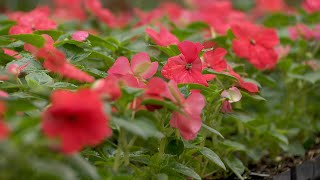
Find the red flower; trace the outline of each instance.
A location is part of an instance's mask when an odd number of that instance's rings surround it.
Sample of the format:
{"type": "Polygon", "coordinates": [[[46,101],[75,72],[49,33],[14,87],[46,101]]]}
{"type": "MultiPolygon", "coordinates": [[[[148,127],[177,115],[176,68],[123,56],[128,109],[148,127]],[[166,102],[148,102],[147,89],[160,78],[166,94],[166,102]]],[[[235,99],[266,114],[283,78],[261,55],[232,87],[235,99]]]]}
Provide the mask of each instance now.
{"type": "Polygon", "coordinates": [[[3,119],[3,115],[6,110],[6,108],[4,102],[0,101],[0,140],[5,138],[7,137],[9,133],[9,129],[5,123],[4,124],[2,117],[3,119]]]}
{"type": "Polygon", "coordinates": [[[65,77],[83,82],[93,82],[94,78],[86,73],[78,69],[68,62],[64,54],[53,46],[54,41],[51,37],[47,35],[43,35],[43,36],[46,40],[45,46],[41,48],[37,48],[29,44],[25,44],[24,47],[25,50],[30,52],[35,56],[38,58],[42,58],[44,59],[43,66],[50,71],[55,72],[65,77]]]}
{"type": "Polygon", "coordinates": [[[207,51],[204,55],[204,59],[205,61],[204,66],[210,68],[211,68],[216,71],[219,72],[223,71],[227,69],[227,63],[224,57],[227,53],[227,51],[225,49],[221,48],[216,48],[216,49],[209,51],[207,51]]]}
{"type": "Polygon", "coordinates": [[[176,36],[175,36],[166,29],[164,27],[160,26],[160,31],[159,33],[150,28],[146,28],[146,32],[155,43],[160,46],[167,46],[180,43],[179,42],[179,41],[176,36]]]}
{"type": "Polygon", "coordinates": [[[51,95],[52,104],[43,114],[42,120],[43,118],[42,128],[45,135],[51,138],[59,138],[61,141],[61,149],[64,153],[69,154],[79,151],[85,146],[93,146],[100,143],[112,134],[112,130],[108,126],[108,117],[104,113],[103,105],[97,94],[87,89],[85,89],[74,92],[63,90],[57,90],[51,95]]]}
{"type": "MultiPolygon", "coordinates": [[[[192,140],[194,139],[201,128],[202,124],[201,116],[202,110],[205,105],[205,99],[201,93],[197,92],[193,92],[186,100],[183,98],[179,100],[180,102],[180,106],[181,106],[184,113],[183,114],[179,112],[173,112],[173,113],[170,120],[170,125],[174,128],[180,129],[179,130],[179,131],[182,137],[186,140],[192,140]]],[[[176,85],[173,81],[169,82],[170,89],[172,92],[172,88],[177,89],[176,85]]],[[[183,95],[178,95],[178,97],[180,96],[181,97],[183,95]]],[[[177,95],[177,92],[173,92],[176,93],[177,95]]]]}
{"type": "Polygon", "coordinates": [[[256,0],[256,11],[263,12],[279,12],[284,11],[288,8],[283,0],[256,0]]]}
{"type": "Polygon", "coordinates": [[[72,39],[78,41],[84,41],[88,38],[89,34],[88,32],[84,31],[77,31],[72,34],[72,39]]]}
{"type": "Polygon", "coordinates": [[[260,69],[269,69],[273,68],[276,64],[278,59],[277,54],[274,49],[275,45],[279,44],[279,39],[275,30],[261,27],[252,24],[246,23],[241,24],[232,25],[232,30],[236,38],[233,42],[232,47],[235,54],[242,58],[245,58],[257,68],[260,69]]]}
{"type": "Polygon", "coordinates": [[[17,25],[14,26],[10,28],[9,33],[10,34],[29,34],[36,30],[46,30],[55,29],[57,26],[55,22],[53,20],[49,19],[49,13],[50,15],[49,8],[47,7],[39,7],[41,8],[37,8],[30,12],[25,13],[19,12],[20,13],[9,14],[9,18],[13,20],[17,21],[17,25]]]}
{"type": "Polygon", "coordinates": [[[105,8],[104,9],[100,1],[101,0],[86,0],[85,3],[85,5],[91,13],[99,18],[99,19],[112,28],[118,27],[122,27],[126,26],[129,22],[131,18],[131,15],[127,13],[121,13],[116,16],[113,15],[112,12],[105,8]]]}
{"type": "Polygon", "coordinates": [[[302,3],[302,7],[308,12],[311,13],[315,12],[320,11],[320,1],[318,0],[305,0],[303,4],[302,3]]]}
{"type": "Polygon", "coordinates": [[[206,86],[208,85],[206,79],[206,78],[202,73],[202,63],[199,57],[199,54],[203,48],[203,46],[199,43],[195,43],[188,41],[184,41],[180,43],[179,42],[178,47],[179,49],[182,54],[169,58],[167,63],[164,66],[161,72],[164,77],[168,79],[176,81],[178,83],[194,83],[201,84],[206,86]]]}
{"type": "Polygon", "coordinates": [[[119,83],[120,79],[113,75],[110,75],[105,78],[106,79],[101,79],[95,82],[93,86],[93,90],[102,96],[107,98],[108,99],[113,101],[121,97],[121,91],[119,83]]]}
{"type": "Polygon", "coordinates": [[[84,20],[86,19],[86,15],[85,11],[83,7],[83,0],[67,0],[69,1],[61,0],[54,0],[55,11],[54,12],[54,17],[61,21],[72,20],[84,20]]]}
{"type": "Polygon", "coordinates": [[[211,26],[213,27],[214,31],[220,34],[225,34],[232,24],[241,22],[245,22],[248,21],[246,16],[243,12],[235,10],[232,6],[232,3],[227,1],[216,1],[212,0],[206,1],[201,0],[202,2],[196,5],[200,5],[200,9],[194,13],[193,14],[193,20],[196,21],[203,21],[207,23],[211,26]]]}
{"type": "Polygon", "coordinates": [[[257,85],[254,84],[250,82],[246,82],[242,79],[240,75],[235,72],[234,71],[229,65],[228,68],[230,75],[231,75],[237,78],[239,82],[239,87],[240,87],[248,91],[249,92],[254,93],[259,92],[259,90],[257,86],[257,85]]]}
{"type": "Polygon", "coordinates": [[[161,9],[157,8],[149,12],[145,12],[137,8],[134,9],[135,14],[139,17],[139,23],[137,23],[137,26],[141,26],[144,25],[149,24],[157,20],[158,20],[163,17],[164,13],[161,9]]]}
{"type": "Polygon", "coordinates": [[[147,53],[143,52],[140,52],[132,57],[131,64],[130,66],[129,60],[125,57],[119,57],[108,71],[108,73],[114,75],[118,77],[122,77],[128,75],[132,75],[135,77],[142,83],[147,79],[151,78],[157,71],[158,67],[158,62],[151,62],[149,57],[147,53]]]}

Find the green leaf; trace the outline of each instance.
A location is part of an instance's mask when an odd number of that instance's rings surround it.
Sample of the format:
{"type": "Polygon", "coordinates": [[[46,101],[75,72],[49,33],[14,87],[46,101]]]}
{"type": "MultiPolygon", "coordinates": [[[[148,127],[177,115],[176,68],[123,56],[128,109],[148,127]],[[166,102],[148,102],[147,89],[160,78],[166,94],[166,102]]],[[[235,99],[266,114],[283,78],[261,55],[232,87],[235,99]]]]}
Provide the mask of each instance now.
{"type": "Polygon", "coordinates": [[[244,178],[242,176],[243,172],[244,174],[245,167],[241,161],[237,158],[233,156],[232,156],[228,158],[224,158],[224,161],[227,166],[232,170],[239,179],[244,180],[244,178]]]}
{"type": "Polygon", "coordinates": [[[177,155],[181,155],[184,150],[184,145],[183,141],[182,141],[179,139],[171,139],[173,140],[168,140],[170,141],[166,144],[165,151],[166,154],[177,155]]]}
{"type": "Polygon", "coordinates": [[[214,129],[210,127],[203,123],[202,122],[202,127],[211,132],[219,136],[224,139],[223,135],[221,133],[214,129]]]}
{"type": "Polygon", "coordinates": [[[227,114],[225,115],[233,118],[237,120],[239,120],[244,123],[247,123],[255,119],[253,118],[255,117],[250,116],[248,113],[242,112],[234,112],[230,114],[227,114]]]}
{"type": "Polygon", "coordinates": [[[0,62],[3,63],[7,63],[15,59],[15,58],[6,54],[2,53],[0,53],[0,62]]]}
{"type": "Polygon", "coordinates": [[[15,21],[5,20],[3,21],[1,21],[0,24],[0,35],[4,35],[8,34],[9,30],[12,26],[16,24],[16,23],[15,21]]]}
{"type": "Polygon", "coordinates": [[[3,37],[5,37],[12,38],[18,40],[20,40],[24,42],[32,45],[39,48],[43,47],[44,43],[45,43],[45,39],[40,35],[34,34],[20,34],[16,35],[8,35],[3,37]]]}
{"type": "Polygon", "coordinates": [[[72,163],[73,164],[79,168],[80,172],[88,176],[88,178],[92,179],[93,180],[99,180],[100,178],[100,177],[95,167],[92,165],[86,160],[78,154],[70,156],[68,156],[68,158],[72,163]]]}
{"type": "Polygon", "coordinates": [[[29,87],[33,87],[44,86],[48,85],[53,84],[54,81],[53,80],[50,76],[43,72],[35,72],[28,74],[25,78],[29,87]]]}
{"type": "Polygon", "coordinates": [[[108,68],[112,66],[115,61],[115,60],[112,56],[104,54],[104,53],[96,51],[92,51],[89,57],[87,58],[97,60],[103,60],[107,67],[108,68]]]}
{"type": "Polygon", "coordinates": [[[251,99],[263,101],[268,101],[266,99],[261,96],[257,94],[250,94],[244,91],[241,91],[241,94],[245,97],[251,98],[251,99]]]}
{"type": "Polygon", "coordinates": [[[168,168],[171,170],[175,171],[184,175],[188,177],[195,178],[193,179],[201,180],[201,177],[192,169],[180,163],[173,161],[171,163],[170,161],[168,168]]]}
{"type": "Polygon", "coordinates": [[[87,39],[88,40],[91,42],[92,46],[98,46],[106,48],[112,51],[118,50],[116,49],[119,47],[110,40],[108,41],[109,40],[104,40],[103,38],[90,34],[87,39]]]}
{"type": "Polygon", "coordinates": [[[171,45],[167,47],[160,46],[156,45],[150,45],[150,47],[154,47],[156,48],[170,57],[176,56],[180,54],[180,50],[178,49],[177,45],[171,45]]]}
{"type": "Polygon", "coordinates": [[[320,80],[320,71],[316,71],[318,72],[313,72],[307,73],[303,75],[293,74],[289,74],[288,73],[289,77],[299,79],[310,82],[310,83],[314,84],[318,81],[320,80]]]}
{"type": "Polygon", "coordinates": [[[277,13],[267,16],[264,20],[264,25],[268,27],[275,27],[279,28],[280,27],[286,27],[292,25],[294,25],[296,22],[296,18],[294,16],[288,15],[281,13],[277,13]]]}
{"type": "Polygon", "coordinates": [[[58,82],[56,83],[55,83],[49,86],[50,87],[56,89],[75,89],[73,90],[77,89],[77,86],[73,84],[65,82],[58,82]]]}
{"type": "Polygon", "coordinates": [[[204,147],[200,149],[200,153],[210,160],[211,161],[223,169],[226,170],[226,168],[224,164],[218,155],[210,149],[206,147],[204,147]]]}
{"type": "Polygon", "coordinates": [[[199,21],[197,22],[193,22],[187,26],[187,29],[190,29],[198,31],[206,29],[209,29],[210,27],[209,25],[203,22],[199,21]]]}
{"type": "Polygon", "coordinates": [[[228,74],[224,73],[217,72],[211,69],[204,69],[203,72],[205,74],[214,74],[218,76],[221,76],[226,77],[235,81],[238,81],[236,77],[235,79],[235,77],[228,74]]]}
{"type": "Polygon", "coordinates": [[[62,31],[52,30],[38,30],[33,32],[35,33],[33,34],[40,34],[38,35],[46,34],[52,37],[55,42],[63,33],[62,31]]]}
{"type": "Polygon", "coordinates": [[[162,138],[163,136],[163,134],[157,130],[153,123],[151,121],[144,119],[127,120],[120,118],[114,117],[112,122],[120,127],[125,129],[130,132],[143,138],[146,139],[150,137],[162,138]]]}

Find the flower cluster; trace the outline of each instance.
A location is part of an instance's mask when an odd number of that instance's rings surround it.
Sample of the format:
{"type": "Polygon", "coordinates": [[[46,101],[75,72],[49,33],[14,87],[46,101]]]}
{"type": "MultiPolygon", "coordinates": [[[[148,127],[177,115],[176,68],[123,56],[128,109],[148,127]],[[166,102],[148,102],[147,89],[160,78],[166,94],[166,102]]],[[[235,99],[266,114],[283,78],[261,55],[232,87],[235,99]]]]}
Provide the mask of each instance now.
{"type": "MultiPolygon", "coordinates": [[[[99,0],[54,0],[52,9],[40,6],[29,12],[7,12],[8,20],[0,20],[0,24],[5,26],[0,33],[0,137],[1,143],[14,138],[14,145],[44,150],[34,157],[60,152],[57,162],[66,157],[76,159],[79,152],[89,162],[102,170],[98,173],[115,174],[122,171],[131,174],[141,167],[149,166],[136,174],[159,173],[157,177],[165,173],[186,175],[195,179],[206,178],[216,172],[218,167],[225,170],[228,166],[240,179],[245,168],[233,168],[234,164],[243,166],[235,152],[240,150],[250,158],[256,160],[272,153],[260,151],[265,147],[264,141],[258,149],[252,142],[260,138],[272,145],[276,144],[284,151],[291,150],[286,136],[301,137],[305,140],[304,133],[294,128],[282,131],[282,127],[292,127],[297,124],[283,124],[283,119],[289,117],[300,122],[306,112],[310,113],[306,119],[312,121],[318,116],[313,107],[306,107],[309,102],[319,105],[308,97],[291,100],[289,96],[311,91],[316,99],[320,94],[313,89],[318,89],[320,63],[319,58],[320,23],[311,18],[317,17],[320,10],[319,0],[304,0],[299,11],[286,4],[284,0],[255,0],[254,7],[245,13],[238,8],[229,0],[184,0],[184,6],[170,2],[166,2],[149,11],[138,9],[111,11],[99,0]],[[273,18],[282,18],[278,23],[281,28],[277,29],[273,23],[273,18]],[[295,111],[293,103],[300,103],[302,109],[295,111]],[[194,169],[198,167],[197,173],[187,166],[190,163],[194,169]],[[264,121],[271,118],[278,119],[271,122],[264,121]],[[296,92],[290,93],[290,89],[297,89],[296,92]],[[266,102],[260,103],[265,100],[262,96],[269,98],[266,102]],[[234,138],[236,133],[243,138],[234,138]],[[31,130],[33,134],[23,135],[31,130]]],[[[98,180],[88,167],[89,175],[98,180]]],[[[30,169],[37,169],[39,163],[30,169]]]]}

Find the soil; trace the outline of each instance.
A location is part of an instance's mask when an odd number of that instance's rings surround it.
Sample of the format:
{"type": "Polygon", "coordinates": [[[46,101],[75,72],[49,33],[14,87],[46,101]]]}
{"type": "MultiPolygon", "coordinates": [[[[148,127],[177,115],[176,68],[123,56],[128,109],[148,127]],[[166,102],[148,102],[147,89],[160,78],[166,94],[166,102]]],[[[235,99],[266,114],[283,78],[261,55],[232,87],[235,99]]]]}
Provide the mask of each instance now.
{"type": "Polygon", "coordinates": [[[263,158],[260,162],[255,165],[248,166],[251,171],[250,175],[251,179],[270,179],[275,175],[285,172],[298,165],[305,161],[313,159],[317,157],[320,157],[320,137],[316,138],[316,143],[310,150],[306,151],[305,156],[299,157],[301,156],[295,156],[291,157],[287,156],[279,156],[280,162],[275,162],[271,161],[268,157],[263,158]]]}

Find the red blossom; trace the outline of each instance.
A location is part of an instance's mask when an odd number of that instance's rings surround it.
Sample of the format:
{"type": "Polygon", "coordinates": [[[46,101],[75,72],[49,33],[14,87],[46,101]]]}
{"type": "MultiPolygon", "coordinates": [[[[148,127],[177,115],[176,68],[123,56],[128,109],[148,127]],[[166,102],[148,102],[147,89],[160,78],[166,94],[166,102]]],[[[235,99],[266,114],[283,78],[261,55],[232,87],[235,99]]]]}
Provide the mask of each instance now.
{"type": "Polygon", "coordinates": [[[206,78],[202,73],[202,63],[199,57],[199,54],[203,48],[203,46],[199,43],[195,43],[188,41],[184,41],[180,43],[179,42],[178,47],[181,53],[180,55],[169,58],[167,63],[163,66],[163,68],[161,72],[164,77],[168,79],[173,80],[179,84],[184,83],[192,83],[201,84],[206,86],[208,85],[206,79],[206,78]]]}
{"type": "Polygon", "coordinates": [[[4,102],[0,101],[0,140],[5,139],[9,134],[9,129],[8,127],[3,120],[3,116],[6,110],[6,106],[5,106],[4,102]]]}
{"type": "Polygon", "coordinates": [[[54,29],[58,26],[57,25],[53,20],[49,19],[50,12],[48,7],[41,7],[37,8],[32,11],[24,13],[21,12],[17,13],[9,14],[9,18],[18,22],[17,23],[16,25],[11,27],[9,31],[9,34],[29,34],[37,30],[47,30],[54,29]]]}
{"type": "Polygon", "coordinates": [[[175,35],[174,35],[169,31],[165,28],[161,26],[160,27],[160,32],[156,32],[156,31],[150,28],[146,28],[146,32],[155,43],[160,46],[167,46],[180,43],[179,42],[179,41],[175,35]]]}
{"type": "Polygon", "coordinates": [[[232,3],[227,1],[215,1],[211,0],[207,3],[204,3],[201,5],[199,10],[193,13],[192,17],[193,21],[203,21],[207,23],[211,26],[213,27],[214,32],[216,32],[220,34],[225,34],[232,24],[237,23],[248,22],[248,20],[246,16],[243,12],[235,10],[232,6],[232,3]]]}
{"type": "Polygon", "coordinates": [[[111,136],[112,132],[108,125],[108,116],[104,112],[103,105],[99,98],[99,95],[87,89],[84,89],[74,92],[63,90],[57,90],[51,95],[52,105],[43,113],[42,120],[42,129],[45,135],[51,138],[58,138],[61,142],[61,149],[64,153],[69,154],[77,152],[86,146],[94,146],[102,142],[107,137],[111,136]]]}
{"type": "Polygon", "coordinates": [[[207,51],[204,55],[204,62],[205,60],[204,66],[210,68],[211,68],[216,71],[219,72],[223,71],[227,69],[227,63],[225,59],[224,58],[228,51],[223,48],[216,48],[216,49],[209,51],[207,51]]]}
{"type": "Polygon", "coordinates": [[[119,81],[121,81],[120,79],[113,75],[110,75],[105,78],[106,79],[101,79],[95,82],[93,86],[93,90],[105,98],[113,101],[118,99],[121,95],[121,91],[119,81]]]}
{"type": "Polygon", "coordinates": [[[88,10],[94,15],[98,17],[104,23],[112,28],[123,27],[127,25],[131,19],[131,15],[128,13],[121,13],[116,16],[112,14],[112,13],[109,9],[103,8],[102,4],[101,4],[100,0],[85,0],[85,5],[88,10]]]}
{"type": "Polygon", "coordinates": [[[81,20],[81,21],[86,19],[86,15],[85,11],[83,7],[83,1],[85,0],[67,0],[69,1],[63,0],[54,0],[54,4],[55,8],[53,17],[55,18],[62,21],[71,20],[81,20]]]}
{"type": "Polygon", "coordinates": [[[137,8],[134,9],[135,14],[139,17],[139,23],[137,23],[137,26],[142,26],[148,24],[152,24],[152,22],[153,22],[160,19],[162,16],[163,18],[164,13],[161,9],[157,8],[152,10],[153,11],[145,12],[137,8]]]}
{"type": "Polygon", "coordinates": [[[205,105],[205,99],[201,93],[197,92],[193,92],[186,100],[182,99],[181,105],[184,113],[177,112],[173,112],[173,113],[170,120],[170,125],[174,128],[180,129],[179,130],[179,131],[182,137],[186,140],[192,140],[194,139],[201,128],[202,124],[201,116],[202,110],[205,105]]]}
{"type": "Polygon", "coordinates": [[[41,48],[37,48],[29,44],[25,44],[24,47],[25,50],[30,52],[39,59],[41,58],[44,59],[43,66],[48,70],[59,74],[65,77],[83,82],[93,82],[94,78],[86,73],[73,66],[73,65],[68,62],[64,54],[53,46],[54,41],[51,37],[47,35],[43,35],[43,36],[46,40],[46,41],[45,45],[41,48]]]}
{"type": "Polygon", "coordinates": [[[275,52],[274,47],[279,44],[279,39],[275,30],[258,26],[248,23],[244,23],[242,24],[232,25],[232,30],[236,38],[233,42],[232,47],[236,55],[242,58],[245,58],[257,68],[262,70],[265,69],[269,69],[273,68],[276,64],[278,59],[277,53],[275,52]]]}
{"type": "Polygon", "coordinates": [[[311,13],[320,11],[320,1],[318,0],[305,0],[302,5],[302,6],[307,12],[311,13]]]}
{"type": "Polygon", "coordinates": [[[256,7],[255,11],[259,13],[277,12],[286,11],[288,8],[284,0],[256,0],[256,7]]]}
{"type": "Polygon", "coordinates": [[[126,76],[126,79],[130,77],[125,75],[132,75],[135,77],[142,83],[147,79],[151,78],[156,72],[158,68],[158,62],[151,62],[148,54],[144,52],[140,52],[132,57],[131,64],[130,66],[129,60],[125,57],[119,57],[108,71],[108,73],[114,75],[118,77],[122,77],[126,76]]]}
{"type": "Polygon", "coordinates": [[[230,75],[231,75],[238,79],[239,84],[239,88],[240,87],[248,91],[249,92],[254,93],[259,92],[259,90],[257,86],[258,85],[254,85],[256,84],[250,82],[246,82],[242,79],[240,75],[235,72],[229,65],[228,68],[230,75]]]}

